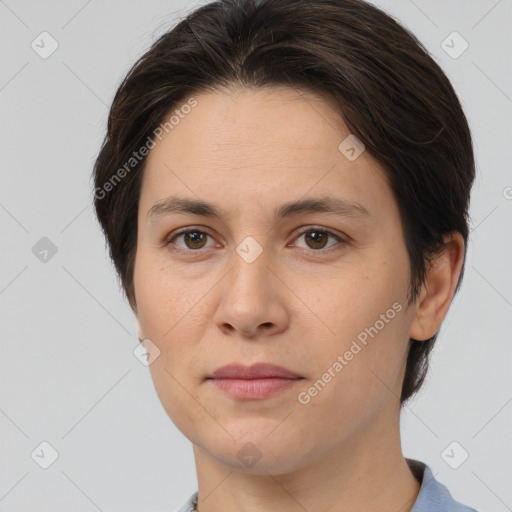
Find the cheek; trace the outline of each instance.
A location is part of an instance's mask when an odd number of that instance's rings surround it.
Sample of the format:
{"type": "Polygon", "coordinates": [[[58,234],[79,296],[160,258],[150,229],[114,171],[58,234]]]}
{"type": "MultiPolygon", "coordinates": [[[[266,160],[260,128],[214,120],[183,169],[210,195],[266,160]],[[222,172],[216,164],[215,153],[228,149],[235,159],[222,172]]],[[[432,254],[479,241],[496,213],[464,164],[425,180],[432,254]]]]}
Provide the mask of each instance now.
{"type": "Polygon", "coordinates": [[[407,281],[392,269],[382,265],[376,273],[354,272],[343,280],[331,281],[330,289],[318,296],[324,303],[320,310],[324,313],[322,319],[331,330],[314,349],[316,358],[314,377],[321,380],[318,387],[322,389],[314,401],[328,408],[341,413],[348,410],[363,412],[379,406],[393,393],[399,394],[400,377],[408,346],[407,327],[409,320],[404,298],[407,290],[407,281]],[[325,381],[330,381],[324,386],[329,389],[326,393],[322,387],[325,381]]]}
{"type": "MultiPolygon", "coordinates": [[[[336,346],[330,346],[328,357],[325,353],[317,359],[322,362],[302,394],[300,403],[304,414],[314,416],[323,411],[322,417],[329,419],[320,423],[325,436],[331,439],[338,439],[349,437],[371,422],[389,402],[398,404],[400,394],[401,378],[406,345],[403,341],[403,327],[404,318],[397,315],[378,332],[356,328],[351,332],[364,333],[367,337],[365,344],[356,336],[339,336],[336,346]]],[[[374,327],[375,321],[368,327],[374,327]]]]}
{"type": "Polygon", "coordinates": [[[188,436],[194,430],[194,426],[208,421],[208,416],[205,416],[203,410],[200,406],[200,400],[193,387],[190,386],[190,382],[185,380],[181,375],[176,375],[176,371],[167,364],[163,358],[159,358],[150,365],[150,370],[155,390],[164,409],[168,416],[178,429],[188,436]]]}
{"type": "Polygon", "coordinates": [[[159,259],[153,256],[148,252],[140,251],[137,256],[134,272],[134,284],[139,320],[140,324],[145,330],[144,334],[149,338],[153,337],[162,341],[166,340],[176,329],[178,322],[198,301],[199,291],[194,291],[194,283],[189,281],[185,282],[170,271],[159,259]]]}
{"type": "Polygon", "coordinates": [[[134,278],[139,322],[142,334],[156,344],[161,354],[150,367],[155,379],[155,384],[166,381],[165,389],[170,386],[169,393],[173,392],[173,377],[183,384],[184,376],[187,378],[194,377],[189,370],[201,371],[201,361],[197,361],[197,346],[203,336],[211,315],[204,291],[210,289],[200,282],[181,277],[177,273],[173,274],[149,256],[142,254],[136,263],[134,278]]]}
{"type": "Polygon", "coordinates": [[[305,296],[314,304],[322,319],[331,332],[327,339],[332,339],[332,343],[337,344],[341,341],[354,340],[361,332],[364,339],[366,329],[371,329],[376,324],[379,331],[389,331],[389,327],[399,315],[398,309],[405,310],[404,298],[406,291],[405,281],[400,277],[400,273],[395,271],[384,264],[363,264],[338,274],[334,274],[313,293],[304,289],[305,296]]]}
{"type": "Polygon", "coordinates": [[[151,339],[160,350],[160,354],[149,367],[154,386],[160,401],[169,417],[180,431],[190,431],[192,425],[204,420],[199,403],[197,392],[200,382],[201,361],[198,360],[197,346],[203,335],[205,319],[209,318],[203,304],[197,302],[196,294],[188,288],[188,294],[180,293],[180,283],[157,271],[151,271],[145,279],[140,281],[137,298],[139,309],[139,321],[145,337],[151,339]]]}

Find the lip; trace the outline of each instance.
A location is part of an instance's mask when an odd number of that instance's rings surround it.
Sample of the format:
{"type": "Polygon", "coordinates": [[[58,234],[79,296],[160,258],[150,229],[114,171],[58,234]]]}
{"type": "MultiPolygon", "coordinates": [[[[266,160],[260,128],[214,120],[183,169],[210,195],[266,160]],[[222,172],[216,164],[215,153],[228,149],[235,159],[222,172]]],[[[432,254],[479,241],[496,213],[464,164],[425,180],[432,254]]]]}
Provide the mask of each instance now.
{"type": "Polygon", "coordinates": [[[216,388],[235,398],[243,400],[254,399],[264,399],[291,388],[304,378],[281,366],[268,363],[256,363],[250,366],[246,366],[239,364],[231,364],[223,366],[214,371],[207,379],[212,381],[216,388]]]}
{"type": "Polygon", "coordinates": [[[237,379],[257,379],[275,377],[289,379],[297,379],[301,377],[287,368],[269,363],[260,362],[247,366],[237,363],[229,364],[218,368],[207,378],[220,379],[228,378],[237,379]]]}

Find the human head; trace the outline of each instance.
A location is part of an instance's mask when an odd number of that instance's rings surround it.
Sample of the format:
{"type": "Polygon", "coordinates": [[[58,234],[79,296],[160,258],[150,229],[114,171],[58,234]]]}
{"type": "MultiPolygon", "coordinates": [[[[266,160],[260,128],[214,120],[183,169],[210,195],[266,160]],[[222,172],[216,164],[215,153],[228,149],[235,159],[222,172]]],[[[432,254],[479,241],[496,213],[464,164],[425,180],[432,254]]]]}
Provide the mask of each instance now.
{"type": "MultiPolygon", "coordinates": [[[[361,0],[226,0],[206,5],[196,10],[156,41],[145,55],[133,66],[116,93],[108,120],[108,132],[94,168],[96,212],[108,242],[111,256],[130,304],[136,310],[133,276],[137,244],[137,218],[139,197],[146,159],[139,150],[156,137],[155,131],[179,107],[199,93],[237,86],[260,89],[283,85],[313,93],[328,99],[335,105],[348,129],[364,143],[365,149],[383,168],[399,209],[410,266],[409,303],[416,299],[424,282],[429,262],[443,244],[443,235],[456,231],[467,241],[469,196],[474,176],[474,159],[469,128],[457,97],[447,77],[414,36],[381,10],[361,0]],[[138,156],[126,167],[135,151],[138,156]]],[[[427,340],[411,341],[401,396],[402,404],[419,390],[425,378],[429,354],[436,339],[437,333],[427,340]]]]}

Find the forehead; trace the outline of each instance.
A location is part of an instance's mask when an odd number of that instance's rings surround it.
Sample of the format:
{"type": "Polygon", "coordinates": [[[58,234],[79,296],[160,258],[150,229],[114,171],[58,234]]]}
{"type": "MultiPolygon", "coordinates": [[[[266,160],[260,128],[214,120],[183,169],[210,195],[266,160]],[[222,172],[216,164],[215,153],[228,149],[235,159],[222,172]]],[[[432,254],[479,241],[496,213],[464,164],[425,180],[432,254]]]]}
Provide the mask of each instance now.
{"type": "Polygon", "coordinates": [[[255,164],[258,159],[282,154],[281,160],[290,159],[303,153],[321,149],[337,149],[338,143],[350,133],[332,103],[309,92],[282,86],[251,89],[241,88],[223,89],[212,92],[204,92],[194,95],[197,105],[172,128],[173,140],[168,141],[177,151],[179,157],[200,158],[209,153],[229,155],[232,162],[255,164]],[[184,155],[190,148],[195,150],[193,154],[184,155]]]}
{"type": "MultiPolygon", "coordinates": [[[[217,199],[221,206],[252,201],[259,204],[303,196],[309,194],[324,195],[339,191],[340,197],[366,204],[369,209],[380,201],[389,200],[391,195],[382,168],[365,150],[354,160],[349,160],[338,148],[351,134],[334,105],[328,100],[307,92],[285,87],[259,89],[240,89],[203,92],[193,95],[195,106],[182,114],[163,137],[149,153],[146,163],[141,194],[141,207],[148,211],[154,203],[177,191],[203,198],[217,199]]],[[[180,109],[180,105],[174,105],[173,112],[180,109]]]]}

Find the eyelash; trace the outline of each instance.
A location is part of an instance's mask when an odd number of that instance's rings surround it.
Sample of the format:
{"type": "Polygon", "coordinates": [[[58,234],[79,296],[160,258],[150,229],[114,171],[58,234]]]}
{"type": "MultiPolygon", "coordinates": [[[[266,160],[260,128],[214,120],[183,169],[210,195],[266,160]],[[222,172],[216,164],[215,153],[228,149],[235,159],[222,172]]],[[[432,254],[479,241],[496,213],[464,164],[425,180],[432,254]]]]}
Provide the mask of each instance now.
{"type": "MultiPolygon", "coordinates": [[[[328,229],[309,226],[308,228],[303,230],[297,234],[295,240],[307,233],[314,232],[325,234],[333,238],[342,245],[347,244],[347,239],[339,235],[328,229]]],[[[213,239],[213,236],[208,232],[201,229],[193,228],[187,228],[170,235],[165,242],[165,246],[175,245],[173,241],[180,236],[190,233],[198,233],[207,235],[213,239]]],[[[317,255],[320,253],[330,253],[333,248],[337,245],[336,244],[326,249],[302,249],[307,253],[317,255]]],[[[171,249],[176,252],[192,254],[190,253],[199,253],[204,249],[190,249],[176,248],[171,249]]]]}

